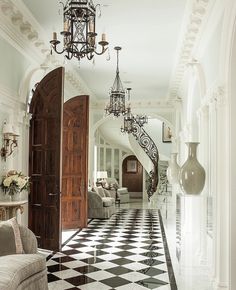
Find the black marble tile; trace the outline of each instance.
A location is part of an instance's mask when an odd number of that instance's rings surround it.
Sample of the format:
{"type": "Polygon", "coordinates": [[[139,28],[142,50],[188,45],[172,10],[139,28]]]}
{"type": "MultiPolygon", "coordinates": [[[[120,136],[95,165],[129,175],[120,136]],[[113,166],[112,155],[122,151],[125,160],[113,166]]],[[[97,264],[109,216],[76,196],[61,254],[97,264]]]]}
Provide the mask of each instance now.
{"type": "Polygon", "coordinates": [[[159,275],[165,273],[166,273],[166,271],[158,269],[151,267],[144,269],[137,271],[146,275],[153,276],[159,275]]]}
{"type": "Polygon", "coordinates": [[[149,289],[152,289],[157,288],[164,285],[165,285],[169,284],[165,282],[154,278],[149,278],[135,282],[138,284],[149,289]]]}
{"type": "Polygon", "coordinates": [[[99,281],[102,282],[102,283],[112,287],[116,289],[116,287],[119,287],[129,283],[131,282],[127,280],[120,277],[114,277],[110,278],[103,280],[99,281]]]}
{"type": "MultiPolygon", "coordinates": [[[[79,253],[83,253],[79,248],[86,247],[94,240],[99,243],[94,249],[96,249],[96,257],[94,257],[95,250],[84,253],[92,255],[93,257],[79,260],[86,265],[75,268],[74,270],[78,272],[78,276],[72,277],[64,280],[75,286],[70,289],[83,289],[82,285],[89,284],[95,280],[86,277],[88,273],[94,272],[102,270],[117,276],[108,279],[100,280],[98,276],[96,280],[105,285],[110,287],[110,290],[116,289],[120,286],[127,285],[128,290],[130,281],[119,277],[134,270],[125,268],[125,265],[134,262],[134,261],[126,257],[136,254],[133,252],[128,251],[136,248],[135,243],[139,242],[147,244],[140,248],[147,250],[143,253],[139,254],[147,258],[138,262],[149,267],[137,272],[146,274],[148,278],[142,281],[138,281],[136,285],[141,285],[148,289],[154,289],[169,283],[160,280],[152,278],[166,272],[153,267],[166,262],[158,260],[159,255],[164,256],[157,251],[163,248],[163,242],[164,240],[164,247],[167,247],[167,241],[162,239],[162,235],[165,237],[163,224],[160,227],[159,214],[156,210],[147,210],[131,209],[133,210],[120,209],[119,212],[112,216],[110,220],[92,220],[86,229],[83,229],[72,238],[74,245],[66,245],[70,248],[62,252],[67,256],[53,259],[59,263],[63,263],[73,261],[79,261],[69,256],[79,253]],[[120,257],[114,260],[109,261],[99,258],[100,255],[109,255],[109,249],[117,248],[120,251],[116,252],[110,251],[111,253],[120,257]],[[112,268],[102,269],[95,264],[103,262],[104,266],[109,262],[113,264],[112,268]],[[107,243],[118,241],[121,245],[112,247],[107,243]],[[119,241],[118,237],[122,237],[122,240],[119,241]]],[[[61,280],[52,274],[60,268],[51,266],[52,273],[48,274],[50,282],[61,280]]],[[[168,268],[171,290],[176,290],[174,283],[173,270],[168,268]]],[[[170,258],[168,255],[167,262],[171,266],[170,258]]],[[[60,267],[61,271],[65,271],[67,268],[60,267]]],[[[133,289],[135,290],[135,285],[133,289]]]]}
{"type": "Polygon", "coordinates": [[[48,283],[60,280],[62,280],[56,276],[52,274],[49,274],[47,275],[48,283]]]}
{"type": "Polygon", "coordinates": [[[72,269],[76,271],[77,271],[83,274],[94,272],[102,270],[100,269],[99,269],[91,265],[87,265],[89,266],[85,266],[74,268],[72,269]]]}
{"type": "Polygon", "coordinates": [[[60,271],[68,269],[69,268],[61,264],[55,264],[57,265],[52,265],[47,267],[48,271],[49,272],[51,273],[60,271]]]}
{"type": "Polygon", "coordinates": [[[126,250],[134,249],[135,247],[127,244],[125,245],[120,246],[117,248],[121,249],[126,250]]]}
{"type": "Polygon", "coordinates": [[[65,279],[65,281],[69,282],[70,283],[75,286],[79,286],[81,285],[88,284],[95,281],[95,280],[88,277],[84,275],[80,275],[80,276],[73,277],[65,279]]]}
{"type": "Polygon", "coordinates": [[[154,259],[145,259],[147,260],[143,260],[139,262],[142,263],[146,265],[153,266],[160,265],[158,264],[162,264],[165,262],[154,259]]]}
{"type": "Polygon", "coordinates": [[[87,252],[85,253],[93,256],[94,256],[94,253],[96,253],[96,257],[103,255],[108,254],[107,252],[103,251],[100,249],[95,248],[97,249],[89,252],[87,252]]]}
{"type": "Polygon", "coordinates": [[[121,267],[123,266],[119,266],[117,267],[112,268],[105,270],[115,275],[120,275],[125,274],[133,271],[127,268],[121,267]]]}
{"type": "Polygon", "coordinates": [[[77,260],[69,256],[64,256],[62,257],[55,258],[51,259],[59,263],[64,263],[67,262],[73,261],[77,260]]]}
{"type": "Polygon", "coordinates": [[[63,254],[68,255],[72,255],[80,253],[81,252],[75,249],[70,249],[72,250],[68,250],[62,251],[63,254]]]}
{"type": "Polygon", "coordinates": [[[97,258],[92,257],[90,258],[82,259],[79,261],[89,264],[93,264],[97,263],[104,262],[104,260],[100,259],[96,257],[97,258]]]}
{"type": "Polygon", "coordinates": [[[130,256],[133,254],[131,252],[125,251],[119,251],[121,252],[116,252],[113,254],[120,256],[121,257],[125,257],[130,256]]]}
{"type": "Polygon", "coordinates": [[[118,265],[123,265],[128,264],[133,262],[134,261],[124,258],[118,258],[120,259],[115,259],[110,262],[117,264],[118,265]]]}
{"type": "MultiPolygon", "coordinates": [[[[76,249],[79,249],[81,247],[86,247],[88,246],[82,243],[85,241],[81,241],[81,243],[72,244],[68,245],[68,247],[76,249]]],[[[92,242],[90,240],[86,240],[88,242],[92,242]]]]}

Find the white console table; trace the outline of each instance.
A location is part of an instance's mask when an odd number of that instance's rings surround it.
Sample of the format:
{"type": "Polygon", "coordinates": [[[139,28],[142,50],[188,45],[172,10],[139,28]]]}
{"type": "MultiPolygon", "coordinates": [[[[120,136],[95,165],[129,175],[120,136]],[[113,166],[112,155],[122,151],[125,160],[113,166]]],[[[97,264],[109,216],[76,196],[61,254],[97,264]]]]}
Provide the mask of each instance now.
{"type": "Polygon", "coordinates": [[[18,215],[17,214],[18,210],[19,211],[21,215],[22,214],[24,210],[23,205],[29,202],[27,201],[29,200],[21,200],[17,201],[0,201],[0,220],[6,220],[11,218],[18,215]]]}

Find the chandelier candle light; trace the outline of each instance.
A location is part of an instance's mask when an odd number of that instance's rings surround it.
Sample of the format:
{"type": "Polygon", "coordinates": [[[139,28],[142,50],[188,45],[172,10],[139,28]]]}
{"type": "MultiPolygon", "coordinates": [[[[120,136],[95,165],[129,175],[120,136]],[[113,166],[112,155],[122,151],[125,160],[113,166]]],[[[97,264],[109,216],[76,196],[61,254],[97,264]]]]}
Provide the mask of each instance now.
{"type": "Polygon", "coordinates": [[[96,13],[96,9],[99,5],[94,6],[92,0],[67,0],[66,4],[59,2],[63,5],[64,27],[63,32],[59,33],[63,36],[63,42],[64,44],[61,50],[58,49],[58,46],[61,42],[58,40],[56,32],[53,32],[53,37],[50,42],[53,49],[56,53],[61,54],[65,53],[66,59],[71,59],[74,57],[79,60],[86,56],[90,61],[94,56],[94,54],[101,55],[107,50],[109,42],[107,42],[105,33],[103,33],[101,39],[98,43],[102,48],[101,52],[96,52],[96,38],[97,34],[95,31],[96,13]]]}
{"type": "Polygon", "coordinates": [[[138,115],[134,116],[131,112],[130,94],[131,88],[127,88],[128,96],[128,101],[129,101],[124,118],[124,125],[125,126],[121,127],[121,132],[130,134],[136,131],[134,124],[138,124],[140,128],[141,127],[148,122],[148,119],[146,115],[138,115]]]}
{"type": "Polygon", "coordinates": [[[125,100],[125,91],[122,84],[119,74],[119,52],[122,48],[118,46],[117,45],[114,49],[116,50],[117,54],[117,63],[116,76],[112,87],[110,93],[110,100],[108,104],[106,105],[105,109],[105,113],[108,115],[112,114],[116,117],[123,115],[126,113],[125,100]]]}

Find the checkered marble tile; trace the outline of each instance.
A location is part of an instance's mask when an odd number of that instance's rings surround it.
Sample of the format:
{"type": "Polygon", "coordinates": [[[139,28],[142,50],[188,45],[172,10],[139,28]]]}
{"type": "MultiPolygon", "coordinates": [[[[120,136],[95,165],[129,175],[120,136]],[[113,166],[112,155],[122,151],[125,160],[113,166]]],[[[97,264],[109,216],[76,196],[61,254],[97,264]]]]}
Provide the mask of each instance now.
{"type": "Polygon", "coordinates": [[[160,222],[160,213],[156,210],[128,209],[130,210],[122,209],[108,220],[101,220],[95,219],[90,222],[87,228],[83,229],[66,244],[62,249],[61,253],[56,253],[47,261],[49,289],[53,289],[110,290],[114,289],[123,290],[155,289],[160,290],[177,290],[176,284],[169,280],[169,276],[173,276],[173,268],[171,270],[172,275],[169,275],[170,263],[168,264],[170,257],[166,258],[165,254],[166,252],[167,242],[163,233],[164,229],[160,222]]]}

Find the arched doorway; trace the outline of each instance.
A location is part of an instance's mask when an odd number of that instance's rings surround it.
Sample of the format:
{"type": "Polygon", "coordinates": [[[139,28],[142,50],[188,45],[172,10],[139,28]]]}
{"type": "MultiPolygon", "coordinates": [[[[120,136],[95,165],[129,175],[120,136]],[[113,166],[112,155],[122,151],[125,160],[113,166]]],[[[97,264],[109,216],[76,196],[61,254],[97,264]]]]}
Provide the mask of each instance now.
{"type": "Polygon", "coordinates": [[[127,187],[131,197],[137,198],[142,197],[143,185],[143,167],[142,165],[134,155],[132,155],[125,158],[122,164],[122,186],[127,187]]]}
{"type": "Polygon", "coordinates": [[[78,96],[69,100],[63,106],[63,84],[64,68],[57,68],[45,76],[38,85],[33,95],[30,107],[30,112],[32,116],[30,123],[29,154],[29,175],[31,179],[31,193],[29,197],[29,227],[35,234],[37,238],[39,247],[56,251],[60,250],[61,246],[61,228],[66,229],[75,229],[87,226],[87,182],[88,112],[88,96],[78,96]]]}

